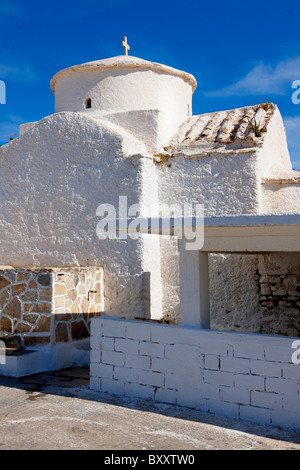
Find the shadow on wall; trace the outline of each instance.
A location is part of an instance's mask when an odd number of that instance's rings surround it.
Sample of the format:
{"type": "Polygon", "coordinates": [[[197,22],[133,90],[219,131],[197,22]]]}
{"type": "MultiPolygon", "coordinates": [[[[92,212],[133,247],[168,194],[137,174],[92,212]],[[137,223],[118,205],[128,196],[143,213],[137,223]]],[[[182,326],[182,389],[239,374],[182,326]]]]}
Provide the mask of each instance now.
{"type": "Polygon", "coordinates": [[[291,336],[296,337],[300,336],[300,253],[279,253],[277,254],[251,254],[247,255],[231,254],[209,254],[209,260],[210,278],[211,328],[220,330],[243,331],[266,334],[291,336]]]}

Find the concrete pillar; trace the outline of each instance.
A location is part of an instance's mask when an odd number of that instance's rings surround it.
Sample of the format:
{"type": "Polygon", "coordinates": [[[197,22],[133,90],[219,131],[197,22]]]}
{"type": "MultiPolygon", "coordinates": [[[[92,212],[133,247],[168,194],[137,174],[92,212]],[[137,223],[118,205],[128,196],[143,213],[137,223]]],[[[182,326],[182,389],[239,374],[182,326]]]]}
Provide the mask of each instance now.
{"type": "Polygon", "coordinates": [[[178,242],[179,250],[179,262],[180,284],[180,309],[181,325],[187,327],[195,327],[203,329],[210,329],[209,290],[208,252],[185,250],[185,240],[183,239],[178,242]]]}

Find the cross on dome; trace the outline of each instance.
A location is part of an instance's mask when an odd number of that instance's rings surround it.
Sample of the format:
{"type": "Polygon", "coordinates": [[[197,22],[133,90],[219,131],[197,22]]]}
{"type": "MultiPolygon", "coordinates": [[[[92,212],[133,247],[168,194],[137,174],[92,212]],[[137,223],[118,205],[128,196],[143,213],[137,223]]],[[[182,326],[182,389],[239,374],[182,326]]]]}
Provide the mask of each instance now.
{"type": "Polygon", "coordinates": [[[122,42],[122,46],[124,47],[124,53],[127,57],[128,54],[129,49],[130,51],[130,47],[127,42],[127,38],[125,35],[122,42]]]}

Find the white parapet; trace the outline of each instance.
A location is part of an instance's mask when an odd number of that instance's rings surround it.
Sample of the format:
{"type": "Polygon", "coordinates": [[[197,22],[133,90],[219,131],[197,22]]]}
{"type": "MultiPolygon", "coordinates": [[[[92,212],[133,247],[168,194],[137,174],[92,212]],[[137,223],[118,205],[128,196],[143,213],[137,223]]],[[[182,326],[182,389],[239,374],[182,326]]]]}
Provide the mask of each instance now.
{"type": "Polygon", "coordinates": [[[101,392],[150,399],[160,402],[184,406],[219,415],[266,424],[300,428],[300,400],[298,392],[300,380],[300,365],[297,360],[297,343],[299,350],[300,344],[295,338],[244,333],[204,330],[197,328],[185,328],[148,322],[127,320],[120,318],[101,317],[93,319],[91,333],[91,389],[101,392]]]}

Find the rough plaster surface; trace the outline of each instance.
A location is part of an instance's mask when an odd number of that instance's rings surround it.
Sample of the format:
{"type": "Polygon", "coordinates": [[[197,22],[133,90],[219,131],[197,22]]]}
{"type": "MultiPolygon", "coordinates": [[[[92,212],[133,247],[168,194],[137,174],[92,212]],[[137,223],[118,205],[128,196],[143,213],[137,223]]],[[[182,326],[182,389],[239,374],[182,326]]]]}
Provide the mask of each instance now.
{"type": "Polygon", "coordinates": [[[257,255],[219,255],[211,254],[209,258],[210,282],[211,329],[248,331],[251,332],[259,332],[262,314],[260,310],[259,300],[257,290],[257,280],[258,262],[257,255]]]}
{"type": "MultiPolygon", "coordinates": [[[[145,271],[150,272],[152,268],[149,264],[149,245],[152,241],[147,241],[148,248],[145,255],[143,239],[135,240],[99,240],[96,234],[96,229],[99,218],[95,215],[99,204],[111,204],[118,208],[120,195],[126,195],[128,199],[128,206],[144,201],[142,185],[143,173],[149,163],[147,159],[138,158],[134,161],[127,157],[133,142],[106,128],[85,114],[67,112],[55,114],[42,120],[18,139],[0,149],[1,169],[1,263],[17,267],[60,266],[83,266],[96,265],[104,267],[106,308],[110,314],[125,314],[133,316],[148,316],[150,311],[149,300],[149,285],[144,281],[145,271]],[[139,290],[146,294],[140,295],[139,290]]],[[[159,283],[159,273],[152,274],[159,283]]]]}
{"type": "MultiPolygon", "coordinates": [[[[128,117],[123,115],[121,123],[128,121],[134,112],[157,110],[164,116],[160,121],[158,132],[158,147],[168,144],[180,125],[191,114],[192,94],[196,86],[196,82],[193,76],[169,67],[132,57],[119,56],[111,59],[81,65],[69,68],[57,73],[53,78],[51,82],[52,89],[55,94],[55,111],[83,111],[86,107],[86,98],[91,99],[91,110],[97,110],[108,119],[110,114],[113,122],[120,117],[120,113],[131,113],[128,117]]],[[[151,126],[146,115],[137,114],[135,121],[136,134],[141,134],[151,126]]]]}
{"type": "MultiPolygon", "coordinates": [[[[258,211],[258,193],[256,175],[256,158],[254,153],[249,155],[243,155],[239,158],[235,156],[216,156],[188,159],[184,157],[177,157],[171,160],[171,168],[164,164],[158,164],[159,191],[160,203],[172,205],[185,203],[194,204],[204,204],[204,212],[206,216],[214,216],[240,214],[254,213],[258,211]],[[232,192],[232,187],[237,188],[232,192]]],[[[174,240],[161,240],[162,274],[165,295],[164,312],[166,318],[179,323],[179,296],[178,247],[174,240]]],[[[216,308],[215,312],[219,311],[220,319],[224,314],[223,306],[230,297],[223,287],[220,292],[213,285],[210,294],[213,304],[216,308]]],[[[220,265],[219,269],[225,278],[229,271],[227,267],[224,272],[223,258],[216,255],[215,260],[220,259],[220,265]]],[[[211,267],[212,279],[218,279],[215,275],[217,271],[217,260],[211,267]]],[[[245,279],[249,275],[245,271],[245,279]]],[[[239,264],[245,266],[247,262],[239,264]]]]}

